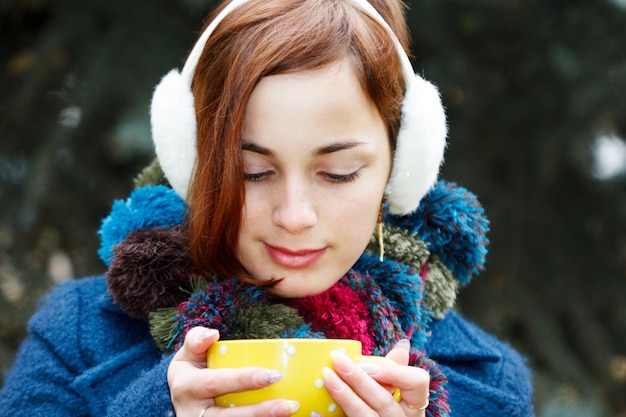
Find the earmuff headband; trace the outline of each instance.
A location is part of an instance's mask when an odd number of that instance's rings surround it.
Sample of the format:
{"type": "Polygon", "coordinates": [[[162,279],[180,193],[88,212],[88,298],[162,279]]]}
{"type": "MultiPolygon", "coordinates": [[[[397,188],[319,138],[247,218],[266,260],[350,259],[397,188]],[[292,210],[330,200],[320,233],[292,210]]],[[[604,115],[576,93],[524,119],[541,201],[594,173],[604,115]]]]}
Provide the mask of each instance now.
{"type": "MultiPolygon", "coordinates": [[[[436,87],[414,73],[409,59],[402,46],[389,26],[371,4],[365,0],[347,0],[383,26],[392,38],[400,58],[406,86],[402,107],[402,119],[397,139],[391,176],[386,188],[387,201],[391,214],[409,214],[417,208],[421,199],[436,182],[446,144],[447,128],[444,110],[436,87]]],[[[191,87],[197,65],[207,40],[220,22],[230,13],[249,0],[232,0],[216,17],[203,32],[191,51],[180,73],[176,70],[170,71],[156,87],[151,104],[151,116],[152,132],[156,153],[163,171],[174,190],[182,197],[186,196],[197,157],[196,148],[197,132],[193,93],[191,87]]]]}

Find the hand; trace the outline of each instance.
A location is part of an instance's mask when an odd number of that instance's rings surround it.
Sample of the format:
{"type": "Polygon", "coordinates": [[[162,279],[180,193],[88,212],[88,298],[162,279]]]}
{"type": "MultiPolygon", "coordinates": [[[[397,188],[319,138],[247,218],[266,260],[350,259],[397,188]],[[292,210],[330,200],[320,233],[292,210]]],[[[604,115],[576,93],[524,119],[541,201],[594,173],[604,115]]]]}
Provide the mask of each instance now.
{"type": "Polygon", "coordinates": [[[249,416],[259,416],[286,417],[295,413],[299,408],[299,404],[293,401],[279,400],[267,401],[252,405],[233,408],[224,408],[215,406],[214,397],[228,393],[257,389],[267,386],[279,380],[281,376],[279,372],[262,368],[252,367],[236,369],[208,369],[206,365],[207,349],[220,338],[218,330],[196,327],[189,331],[181,348],[174,356],[168,368],[167,378],[172,402],[177,417],[201,417],[222,416],[226,417],[249,416]]]}
{"type": "Polygon", "coordinates": [[[408,366],[410,345],[407,339],[398,343],[389,353],[386,357],[396,363],[370,362],[356,363],[340,352],[332,352],[335,371],[328,368],[324,368],[324,382],[326,389],[344,411],[347,416],[368,416],[395,417],[399,416],[420,417],[425,416],[425,407],[428,403],[430,378],[428,372],[418,367],[408,366]],[[402,399],[399,403],[393,398],[392,392],[399,387],[402,399]]]}

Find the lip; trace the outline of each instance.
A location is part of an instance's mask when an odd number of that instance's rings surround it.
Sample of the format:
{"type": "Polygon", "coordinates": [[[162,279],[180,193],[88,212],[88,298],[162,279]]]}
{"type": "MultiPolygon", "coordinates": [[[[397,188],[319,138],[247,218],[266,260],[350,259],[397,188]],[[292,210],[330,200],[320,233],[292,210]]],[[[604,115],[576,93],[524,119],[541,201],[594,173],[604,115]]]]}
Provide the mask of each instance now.
{"type": "Polygon", "coordinates": [[[285,248],[273,246],[266,243],[263,243],[269,255],[274,262],[284,267],[292,269],[300,269],[309,267],[319,260],[324,254],[327,248],[317,249],[312,249],[292,250],[285,248]]]}

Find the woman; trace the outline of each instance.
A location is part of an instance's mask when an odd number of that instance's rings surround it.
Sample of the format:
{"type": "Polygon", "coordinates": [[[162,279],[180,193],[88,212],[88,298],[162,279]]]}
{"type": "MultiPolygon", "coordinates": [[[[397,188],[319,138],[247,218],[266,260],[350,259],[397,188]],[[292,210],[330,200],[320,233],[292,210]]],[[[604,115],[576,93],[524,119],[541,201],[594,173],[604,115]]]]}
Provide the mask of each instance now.
{"type": "Polygon", "coordinates": [[[436,179],[445,144],[445,119],[436,89],[414,74],[405,52],[408,38],[401,4],[394,0],[237,0],[221,4],[198,40],[181,73],[173,71],[157,86],[152,105],[152,126],[158,160],[138,177],[137,188],[126,201],[118,201],[102,226],[100,255],[108,266],[107,275],[64,284],[52,292],[29,323],[29,334],[0,394],[0,407],[11,415],[82,416],[288,416],[297,413],[300,404],[288,398],[228,409],[215,406],[214,397],[225,393],[259,388],[277,382],[281,376],[276,370],[257,368],[206,370],[206,351],[219,338],[321,337],[360,339],[365,354],[385,355],[394,362],[379,366],[358,366],[339,352],[333,356],[335,370],[325,370],[324,386],[348,416],[532,415],[530,377],[518,354],[451,311],[457,288],[483,267],[488,224],[479,205],[468,191],[436,179]],[[387,387],[399,387],[393,396],[387,387]]]}

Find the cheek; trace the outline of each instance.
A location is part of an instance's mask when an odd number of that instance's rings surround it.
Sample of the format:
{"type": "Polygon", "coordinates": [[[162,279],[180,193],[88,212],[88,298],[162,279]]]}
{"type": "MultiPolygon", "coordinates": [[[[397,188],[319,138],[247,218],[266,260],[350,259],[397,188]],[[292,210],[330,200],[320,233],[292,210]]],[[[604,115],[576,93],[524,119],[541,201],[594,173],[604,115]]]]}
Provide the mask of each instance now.
{"type": "Polygon", "coordinates": [[[331,214],[332,218],[331,222],[333,226],[345,233],[350,234],[354,240],[358,241],[360,245],[367,244],[371,235],[374,231],[377,223],[383,196],[382,192],[373,192],[365,194],[359,195],[344,201],[341,207],[331,210],[331,214]]]}
{"type": "Polygon", "coordinates": [[[270,202],[268,198],[269,193],[259,192],[256,190],[247,188],[245,195],[244,205],[242,209],[242,230],[252,230],[259,225],[259,219],[266,218],[270,202]]]}
{"type": "Polygon", "coordinates": [[[255,225],[259,225],[258,218],[259,214],[259,210],[254,209],[250,210],[247,210],[248,204],[244,204],[242,211],[242,218],[241,227],[239,232],[238,243],[238,254],[247,253],[246,249],[249,245],[253,235],[255,234],[255,225]]]}

